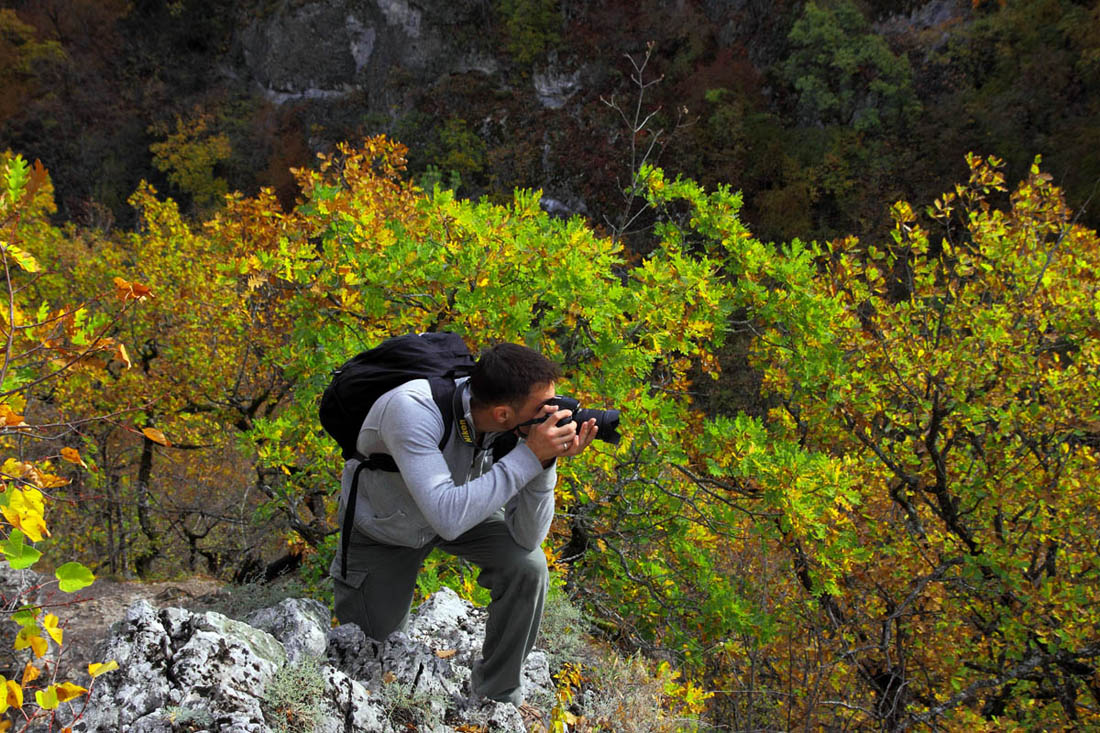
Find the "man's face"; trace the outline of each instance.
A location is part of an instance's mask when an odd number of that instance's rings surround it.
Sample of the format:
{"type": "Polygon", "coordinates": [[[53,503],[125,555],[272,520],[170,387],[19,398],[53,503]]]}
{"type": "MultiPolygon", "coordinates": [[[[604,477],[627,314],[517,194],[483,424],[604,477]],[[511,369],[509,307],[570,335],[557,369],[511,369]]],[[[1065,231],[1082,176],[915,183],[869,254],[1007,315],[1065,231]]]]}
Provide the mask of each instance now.
{"type": "Polygon", "coordinates": [[[533,386],[526,400],[514,410],[514,418],[505,429],[510,431],[519,425],[542,415],[542,408],[548,400],[555,396],[555,386],[553,382],[533,386]]]}

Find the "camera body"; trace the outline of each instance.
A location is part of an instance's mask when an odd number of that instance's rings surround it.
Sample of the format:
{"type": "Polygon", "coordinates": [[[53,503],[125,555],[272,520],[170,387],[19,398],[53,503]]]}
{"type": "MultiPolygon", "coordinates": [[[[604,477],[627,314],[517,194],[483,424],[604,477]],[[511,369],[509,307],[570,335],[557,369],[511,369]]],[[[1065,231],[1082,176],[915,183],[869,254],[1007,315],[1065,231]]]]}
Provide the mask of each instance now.
{"type": "MultiPolygon", "coordinates": [[[[603,410],[581,408],[578,400],[567,396],[555,395],[556,396],[546,401],[546,405],[553,405],[561,409],[570,410],[573,415],[558,422],[559,427],[575,422],[579,430],[580,424],[595,418],[597,428],[596,439],[616,445],[622,437],[618,432],[620,417],[620,411],[615,409],[603,410]]],[[[541,422],[544,418],[536,422],[541,422]]]]}

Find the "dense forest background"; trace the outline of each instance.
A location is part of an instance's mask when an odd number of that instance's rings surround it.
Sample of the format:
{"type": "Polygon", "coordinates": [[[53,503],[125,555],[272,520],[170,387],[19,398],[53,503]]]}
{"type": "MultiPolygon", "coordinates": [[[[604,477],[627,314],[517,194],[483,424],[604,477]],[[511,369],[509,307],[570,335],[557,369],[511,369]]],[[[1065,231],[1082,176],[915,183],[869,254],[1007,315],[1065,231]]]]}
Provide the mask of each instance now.
{"type": "Polygon", "coordinates": [[[287,169],[307,164],[337,143],[384,132],[409,146],[412,175],[433,175],[467,195],[507,199],[516,187],[541,189],[566,211],[584,214],[597,223],[622,223],[631,151],[649,149],[664,168],[710,186],[724,182],[745,194],[745,222],[765,240],[818,239],[883,232],[885,203],[898,199],[927,200],[966,174],[962,156],[971,151],[1005,158],[1009,177],[1020,178],[1038,153],[1085,222],[1098,224],[1089,202],[1100,176],[1097,87],[1100,82],[1100,13],[1094,3],[1063,0],[803,3],[720,0],[661,2],[537,0],[462,0],[444,5],[382,2],[390,14],[374,28],[344,27],[358,4],[340,0],[317,2],[6,0],[0,28],[0,145],[44,161],[55,174],[61,218],[101,226],[134,224],[127,198],[143,179],[196,211],[211,206],[227,189],[250,193],[267,184],[288,204],[298,195],[287,169]],[[637,90],[628,56],[641,61],[652,44],[643,79],[649,86],[639,120],[649,118],[644,130],[634,130],[637,90]],[[393,20],[403,12],[416,22],[408,28],[393,20]]]}
{"type": "MultiPolygon", "coordinates": [[[[265,579],[291,569],[321,599],[334,542],[336,451],[316,425],[316,402],[333,366],[394,332],[452,329],[476,347],[501,339],[531,344],[564,365],[567,390],[588,406],[622,409],[625,439],[562,466],[556,523],[546,547],[559,591],[583,609],[605,644],[652,659],[664,726],[723,730],[1030,729],[1100,725],[1096,470],[1100,452],[1100,246],[1091,199],[1100,176],[1095,88],[1100,80],[1100,4],[1032,0],[998,3],[763,3],[752,0],[634,3],[537,0],[208,2],[48,0],[4,3],[0,15],[0,243],[4,264],[0,382],[0,551],[12,566],[52,569],[63,591],[82,588],[94,574],[149,578],[199,572],[230,580],[265,579]]],[[[1,670],[9,714],[31,696],[46,710],[84,694],[29,669],[1,670]]],[[[32,605],[13,612],[16,648],[44,654],[62,641],[56,617],[32,605]]],[[[582,690],[618,684],[601,669],[560,669],[558,722],[583,716],[582,690]]],[[[433,556],[420,579],[424,594],[444,583],[485,602],[470,567],[433,556]]],[[[617,731],[638,712],[624,708],[592,728],[617,731]]]]}

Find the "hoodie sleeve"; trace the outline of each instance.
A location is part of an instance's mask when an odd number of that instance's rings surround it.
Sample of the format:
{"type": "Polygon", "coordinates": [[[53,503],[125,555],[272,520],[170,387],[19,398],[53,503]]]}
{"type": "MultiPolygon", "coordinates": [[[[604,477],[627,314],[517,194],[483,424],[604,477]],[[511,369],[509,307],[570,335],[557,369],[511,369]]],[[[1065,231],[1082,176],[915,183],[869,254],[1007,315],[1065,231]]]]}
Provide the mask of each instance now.
{"type": "MultiPolygon", "coordinates": [[[[426,401],[408,392],[399,392],[388,401],[378,423],[379,433],[388,453],[393,457],[411,497],[432,528],[444,539],[453,540],[517,497],[523,488],[544,472],[541,463],[528,447],[520,444],[485,474],[461,483],[456,482],[438,445],[443,433],[442,419],[430,398],[426,401]]],[[[521,500],[518,506],[524,506],[527,500],[521,500]]]]}
{"type": "MultiPolygon", "coordinates": [[[[527,549],[532,550],[541,545],[548,533],[555,512],[556,461],[548,468],[543,470],[520,489],[515,496],[510,499],[505,507],[505,519],[508,529],[516,543],[527,549]]],[[[522,441],[516,448],[524,447],[522,441]]]]}

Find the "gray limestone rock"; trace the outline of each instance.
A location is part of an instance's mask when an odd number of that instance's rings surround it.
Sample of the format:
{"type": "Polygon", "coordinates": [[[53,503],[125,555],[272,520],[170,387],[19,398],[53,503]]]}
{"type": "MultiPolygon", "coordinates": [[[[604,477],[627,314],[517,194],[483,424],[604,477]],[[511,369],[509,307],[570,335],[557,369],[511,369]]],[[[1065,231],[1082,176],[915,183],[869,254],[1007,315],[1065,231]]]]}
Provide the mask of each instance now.
{"type": "Polygon", "coordinates": [[[333,100],[355,95],[379,102],[385,96],[395,68],[410,76],[411,80],[428,82],[463,65],[462,55],[448,43],[449,25],[436,11],[405,0],[283,0],[258,17],[239,34],[238,42],[244,67],[268,98],[278,103],[301,100],[333,100]]]}
{"type": "MultiPolygon", "coordinates": [[[[167,733],[178,730],[204,730],[231,733],[260,733],[271,729],[268,690],[278,688],[278,678],[287,670],[309,669],[321,678],[314,689],[324,691],[309,701],[317,717],[314,729],[320,733],[360,732],[396,733],[414,725],[418,730],[451,733],[460,725],[481,726],[490,731],[524,731],[523,721],[515,706],[475,698],[469,691],[470,667],[479,658],[486,614],[444,588],[420,606],[405,629],[383,642],[368,639],[356,625],[344,625],[331,630],[328,610],[314,600],[290,599],[250,615],[244,624],[214,612],[196,613],[177,608],[158,610],[146,601],[135,601],[99,649],[99,659],[118,661],[119,669],[98,678],[84,716],[72,726],[77,733],[167,733]]],[[[545,654],[532,652],[525,667],[523,685],[528,698],[550,699],[554,693],[545,654]]]]}
{"type": "Polygon", "coordinates": [[[568,72],[553,68],[549,68],[532,74],[532,79],[537,98],[542,106],[549,109],[560,109],[581,87],[579,71],[568,72]]]}
{"type": "Polygon", "coordinates": [[[276,607],[264,609],[254,612],[245,618],[245,622],[254,627],[266,631],[283,644],[288,658],[293,663],[307,657],[319,659],[325,656],[327,644],[327,633],[331,625],[331,613],[317,600],[289,598],[284,600],[276,607]]]}
{"type": "Polygon", "coordinates": [[[117,661],[120,668],[97,679],[86,713],[74,726],[74,731],[151,731],[163,729],[163,720],[172,721],[173,710],[204,711],[224,731],[266,731],[259,695],[286,659],[284,647],[270,634],[213,612],[191,613],[178,608],[159,611],[146,601],[135,602],[128,610],[123,620],[116,624],[99,653],[102,659],[117,661]]]}

